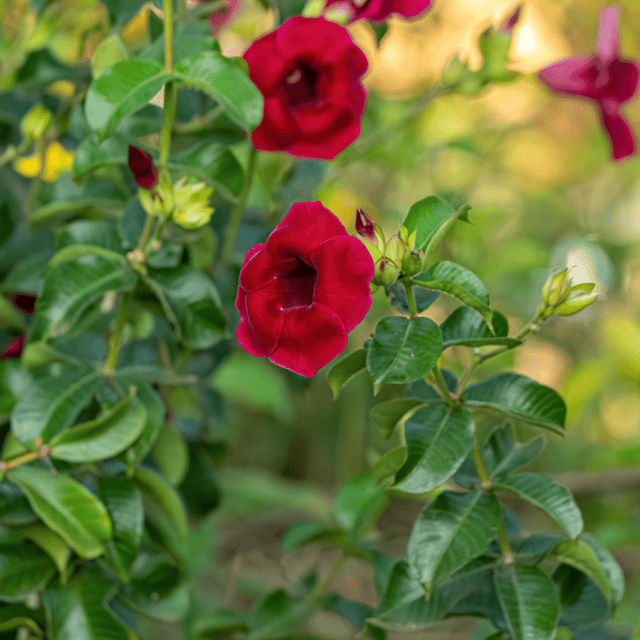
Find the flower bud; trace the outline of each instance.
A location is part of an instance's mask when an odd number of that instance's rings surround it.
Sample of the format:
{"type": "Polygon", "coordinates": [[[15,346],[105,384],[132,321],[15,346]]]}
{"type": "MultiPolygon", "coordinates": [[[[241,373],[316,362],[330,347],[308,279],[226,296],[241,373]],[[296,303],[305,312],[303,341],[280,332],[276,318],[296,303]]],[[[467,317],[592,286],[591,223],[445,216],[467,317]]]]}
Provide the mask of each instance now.
{"type": "Polygon", "coordinates": [[[570,284],[570,279],[567,278],[568,272],[568,268],[565,269],[556,274],[549,277],[543,288],[542,294],[543,302],[547,308],[553,308],[568,297],[570,284]]]}
{"type": "Polygon", "coordinates": [[[591,293],[593,294],[568,299],[557,306],[554,310],[555,314],[564,316],[568,316],[576,314],[584,309],[595,301],[597,297],[597,293],[591,293]]]}
{"type": "Polygon", "coordinates": [[[174,222],[187,229],[194,229],[202,226],[208,223],[214,210],[209,204],[209,200],[213,192],[213,188],[207,187],[205,183],[201,182],[197,183],[189,181],[184,177],[179,180],[174,186],[174,196],[175,208],[173,212],[173,218],[174,222]]]}
{"type": "Polygon", "coordinates": [[[356,209],[356,224],[355,222],[356,233],[361,237],[374,245],[381,250],[382,250],[385,245],[384,236],[380,227],[359,207],[356,209]]]}
{"type": "Polygon", "coordinates": [[[25,140],[29,142],[43,138],[46,134],[53,123],[53,113],[41,104],[37,104],[29,110],[22,119],[20,123],[20,130],[25,140]]]}
{"type": "Polygon", "coordinates": [[[390,260],[385,257],[375,263],[375,272],[372,281],[374,284],[387,287],[394,283],[400,273],[399,267],[391,260],[390,260]]]}
{"type": "Polygon", "coordinates": [[[149,190],[154,188],[158,183],[158,172],[150,153],[133,145],[129,145],[128,160],[128,164],[130,169],[134,175],[134,179],[140,188],[149,190]]]}
{"type": "Polygon", "coordinates": [[[174,207],[174,200],[173,189],[166,175],[163,175],[153,191],[140,188],[138,192],[138,196],[143,207],[148,215],[162,217],[169,215],[172,211],[174,207]]]}
{"type": "Polygon", "coordinates": [[[400,236],[396,234],[390,238],[385,247],[385,257],[391,260],[398,265],[400,264],[405,253],[406,247],[400,236]]]}
{"type": "Polygon", "coordinates": [[[520,4],[516,9],[503,23],[500,27],[500,31],[507,33],[511,33],[519,19],[522,7],[520,4]]]}
{"type": "Polygon", "coordinates": [[[345,26],[354,19],[356,13],[350,2],[337,2],[329,7],[324,11],[323,17],[327,20],[345,26]]]}
{"type": "Polygon", "coordinates": [[[467,65],[461,61],[457,53],[451,60],[449,64],[444,68],[441,77],[443,85],[448,86],[452,86],[457,85],[467,70],[467,65]]]}
{"type": "Polygon", "coordinates": [[[403,256],[401,264],[402,269],[403,273],[407,276],[411,276],[416,274],[420,272],[422,268],[422,258],[420,252],[416,251],[409,251],[403,256]]]}

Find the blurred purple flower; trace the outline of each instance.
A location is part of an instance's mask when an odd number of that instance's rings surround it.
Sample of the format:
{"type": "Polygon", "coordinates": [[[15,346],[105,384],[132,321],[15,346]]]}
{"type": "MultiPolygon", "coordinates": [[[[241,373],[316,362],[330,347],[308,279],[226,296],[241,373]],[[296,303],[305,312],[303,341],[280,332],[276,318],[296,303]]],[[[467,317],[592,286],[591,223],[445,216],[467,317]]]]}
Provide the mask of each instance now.
{"type": "Polygon", "coordinates": [[[208,21],[210,26],[212,35],[216,37],[222,27],[232,20],[237,14],[241,8],[240,0],[225,0],[227,6],[211,13],[208,17],[208,21]]]}
{"type": "Polygon", "coordinates": [[[630,127],[620,114],[620,106],[632,98],[637,88],[639,77],[638,64],[633,60],[619,57],[618,21],[620,10],[619,5],[600,9],[600,21],[595,56],[579,56],[565,59],[553,64],[539,72],[540,79],[551,89],[559,92],[582,96],[596,101],[599,107],[602,124],[611,141],[613,158],[617,160],[633,154],[636,149],[634,137],[630,127]]]}

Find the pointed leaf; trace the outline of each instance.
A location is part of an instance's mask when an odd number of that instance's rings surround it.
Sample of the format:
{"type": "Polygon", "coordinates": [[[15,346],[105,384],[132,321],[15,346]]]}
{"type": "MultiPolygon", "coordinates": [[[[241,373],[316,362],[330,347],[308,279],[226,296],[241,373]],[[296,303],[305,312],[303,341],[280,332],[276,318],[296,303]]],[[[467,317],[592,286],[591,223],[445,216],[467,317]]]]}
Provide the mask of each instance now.
{"type": "Polygon", "coordinates": [[[470,411],[462,405],[449,407],[443,403],[435,403],[417,410],[405,424],[405,438],[407,445],[407,460],[396,476],[393,488],[404,492],[420,494],[429,492],[444,483],[455,473],[472,449],[475,433],[475,425],[470,411]]]}
{"type": "Polygon", "coordinates": [[[443,492],[423,510],[415,524],[408,542],[408,555],[409,563],[428,593],[455,571],[486,550],[497,531],[501,515],[499,504],[495,496],[485,495],[477,489],[467,494],[443,492]]]}
{"type": "MultiPolygon", "coordinates": [[[[482,314],[469,306],[460,306],[452,312],[440,326],[443,338],[443,349],[456,345],[460,345],[472,347],[479,347],[489,345],[502,345],[511,348],[519,345],[523,341],[503,336],[496,336],[484,320],[482,314]]],[[[497,312],[493,311],[493,323],[495,328],[497,312]]]]}
{"type": "Polygon", "coordinates": [[[553,581],[537,567],[510,565],[498,568],[494,572],[495,587],[511,636],[515,640],[552,640],[554,637],[560,609],[557,589],[553,581]]]}
{"type": "Polygon", "coordinates": [[[366,368],[366,359],[367,349],[358,349],[355,351],[343,358],[332,367],[328,374],[328,381],[332,389],[334,400],[338,397],[340,391],[347,382],[358,373],[366,368]]]}
{"type": "Polygon", "coordinates": [[[493,312],[489,307],[489,295],[485,285],[474,273],[458,264],[450,261],[442,261],[433,265],[427,270],[417,275],[412,278],[413,283],[421,287],[432,290],[442,291],[456,298],[465,304],[479,312],[487,323],[492,323],[493,312]]]}
{"type": "Polygon", "coordinates": [[[424,402],[415,398],[396,398],[391,400],[377,404],[371,409],[370,414],[371,419],[377,424],[380,431],[385,438],[390,438],[397,424],[401,422],[405,422],[424,402]]]}
{"type": "Polygon", "coordinates": [[[11,416],[11,431],[22,443],[31,444],[39,436],[46,443],[57,433],[69,428],[82,410],[89,402],[97,389],[102,374],[98,372],[89,372],[85,369],[68,372],[56,378],[43,378],[35,380],[26,388],[14,406],[11,416]]]}
{"type": "Polygon", "coordinates": [[[153,457],[162,473],[168,478],[171,483],[177,486],[180,485],[184,478],[189,464],[189,453],[187,445],[181,434],[175,430],[166,422],[162,427],[152,449],[153,457]]]}
{"type": "Polygon", "coordinates": [[[495,489],[511,491],[544,511],[561,526],[571,538],[575,538],[583,529],[583,519],[570,491],[560,485],[555,483],[548,477],[533,473],[521,473],[519,474],[505,477],[492,484],[495,489]]]}
{"type": "MultiPolygon", "coordinates": [[[[410,315],[411,311],[409,309],[405,285],[400,282],[396,282],[386,288],[387,297],[391,305],[403,315],[410,315]]],[[[439,297],[440,293],[436,291],[431,291],[421,288],[414,288],[413,292],[417,311],[420,313],[430,307],[439,297]]]]}
{"type": "Polygon", "coordinates": [[[623,572],[616,560],[606,547],[601,544],[594,538],[585,534],[579,538],[588,544],[594,552],[597,557],[600,564],[607,574],[612,590],[612,602],[613,606],[617,606],[621,601],[624,595],[625,589],[625,584],[623,572]]]}
{"type": "Polygon", "coordinates": [[[44,626],[44,619],[40,620],[42,616],[39,611],[35,611],[23,604],[6,604],[0,608],[0,632],[2,633],[22,627],[27,628],[41,639],[44,635],[40,625],[44,626]]]}
{"type": "Polygon", "coordinates": [[[217,640],[235,632],[244,632],[248,631],[248,625],[243,615],[239,612],[233,609],[215,609],[203,612],[197,616],[191,628],[194,636],[197,640],[217,640]]]}
{"type": "Polygon", "coordinates": [[[537,382],[528,377],[513,373],[501,373],[481,382],[471,385],[465,389],[464,394],[465,405],[483,407],[497,410],[509,416],[550,430],[564,436],[564,425],[566,414],[566,406],[562,398],[556,391],[537,382]]]}
{"type": "Polygon", "coordinates": [[[387,502],[386,488],[382,485],[378,484],[372,476],[366,473],[361,473],[352,478],[341,487],[335,501],[335,519],[337,523],[343,530],[354,533],[354,535],[367,534],[387,502]]]}
{"type": "Polygon", "coordinates": [[[16,600],[36,591],[40,591],[57,571],[49,556],[36,545],[29,542],[24,542],[18,545],[0,545],[0,601],[5,600],[11,601],[16,600]]]}
{"type": "Polygon", "coordinates": [[[52,559],[58,570],[63,577],[66,575],[66,570],[70,555],[70,551],[68,546],[64,540],[56,533],[50,529],[40,524],[34,524],[21,527],[18,531],[21,535],[35,543],[39,547],[52,559]]]}
{"type": "Polygon", "coordinates": [[[13,469],[8,475],[9,479],[22,489],[34,510],[51,530],[57,533],[83,558],[90,559],[102,555],[105,551],[105,542],[111,538],[111,523],[104,505],[86,488],[65,474],[54,476],[47,470],[33,466],[24,466],[13,469]]]}
{"type": "Polygon", "coordinates": [[[385,453],[378,459],[372,467],[371,472],[374,478],[379,482],[396,475],[399,470],[404,464],[407,458],[407,450],[406,446],[402,445],[385,453]]]}
{"type": "Polygon", "coordinates": [[[442,351],[441,333],[437,324],[427,317],[417,317],[412,320],[397,316],[382,319],[377,325],[366,358],[367,368],[373,378],[375,395],[384,383],[406,383],[418,380],[428,373],[436,363],[442,351]]]}
{"type": "Polygon", "coordinates": [[[544,449],[547,439],[541,435],[525,443],[515,442],[509,425],[496,429],[492,434],[483,452],[483,457],[491,479],[501,479],[510,472],[530,463],[538,457],[544,449]]]}

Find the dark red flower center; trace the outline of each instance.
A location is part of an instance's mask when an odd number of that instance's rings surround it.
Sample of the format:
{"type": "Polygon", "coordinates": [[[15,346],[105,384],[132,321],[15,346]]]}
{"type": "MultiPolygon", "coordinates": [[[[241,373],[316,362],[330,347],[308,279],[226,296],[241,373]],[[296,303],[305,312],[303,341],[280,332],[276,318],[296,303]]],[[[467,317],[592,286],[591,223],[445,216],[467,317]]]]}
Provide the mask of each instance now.
{"type": "Polygon", "coordinates": [[[287,104],[290,108],[297,109],[313,105],[319,100],[318,89],[318,82],[320,75],[319,71],[305,62],[303,62],[292,68],[289,74],[285,79],[284,88],[287,104]]]}
{"type": "Polygon", "coordinates": [[[286,293],[286,298],[284,309],[287,310],[295,307],[308,306],[314,302],[314,292],[317,275],[317,270],[302,260],[298,258],[289,272],[280,275],[279,278],[283,285],[286,293]]]}

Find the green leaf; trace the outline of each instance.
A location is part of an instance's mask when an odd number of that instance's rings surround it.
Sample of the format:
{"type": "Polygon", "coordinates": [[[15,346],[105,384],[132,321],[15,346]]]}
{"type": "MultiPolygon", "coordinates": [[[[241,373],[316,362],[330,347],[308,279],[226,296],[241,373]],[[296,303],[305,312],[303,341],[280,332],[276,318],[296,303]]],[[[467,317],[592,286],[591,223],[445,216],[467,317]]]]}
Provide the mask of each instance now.
{"type": "Polygon", "coordinates": [[[421,287],[432,290],[442,291],[456,298],[481,314],[485,322],[491,323],[493,319],[493,312],[489,307],[489,295],[485,285],[474,273],[458,264],[450,261],[441,261],[433,265],[427,270],[413,277],[411,282],[421,287]]]}
{"type": "MultiPolygon", "coordinates": [[[[406,289],[402,282],[396,282],[386,288],[387,298],[390,304],[402,314],[407,315],[411,314],[408,304],[406,289]]],[[[430,307],[439,297],[440,293],[436,291],[431,291],[418,287],[413,290],[417,311],[420,313],[430,307]]]]}
{"type": "Polygon", "coordinates": [[[412,319],[396,316],[384,318],[378,323],[367,353],[366,364],[374,382],[374,391],[376,395],[384,383],[409,383],[424,377],[435,365],[442,351],[441,333],[437,324],[427,317],[419,317],[412,319]]]}
{"type": "Polygon", "coordinates": [[[46,443],[56,434],[69,428],[83,408],[89,403],[99,384],[102,374],[94,371],[78,370],[67,372],[57,378],[42,378],[33,381],[18,399],[11,414],[11,431],[21,442],[31,445],[36,438],[41,437],[46,443]]]}
{"type": "Polygon", "coordinates": [[[475,425],[470,411],[462,405],[449,407],[443,403],[437,403],[418,409],[405,424],[405,438],[407,445],[407,460],[396,476],[393,488],[404,492],[419,494],[429,492],[447,481],[460,466],[472,448],[475,435],[475,425]]]}
{"type": "Polygon", "coordinates": [[[152,286],[155,294],[165,298],[159,298],[169,319],[179,331],[180,337],[187,347],[195,349],[206,349],[217,343],[225,334],[225,320],[220,310],[221,306],[219,295],[215,286],[211,280],[201,272],[192,269],[185,264],[170,270],[149,270],[149,277],[144,280],[152,286]],[[217,321],[215,325],[202,322],[193,306],[203,301],[214,304],[220,312],[218,318],[211,318],[217,321]]]}
{"type": "Polygon", "coordinates": [[[70,199],[64,199],[50,202],[33,210],[29,216],[29,223],[33,226],[46,222],[49,222],[56,218],[66,218],[89,211],[96,212],[103,216],[106,215],[116,215],[121,212],[125,204],[123,200],[119,198],[109,198],[98,196],[85,196],[79,195],[70,199]]]}
{"type": "Polygon", "coordinates": [[[68,563],[70,556],[70,551],[68,546],[64,540],[56,533],[50,529],[40,524],[34,524],[21,527],[18,531],[21,535],[30,540],[43,550],[53,561],[64,580],[68,563]]]}
{"type": "Polygon", "coordinates": [[[135,399],[125,399],[93,420],[78,425],[56,437],[50,444],[52,457],[70,462],[87,462],[101,460],[113,457],[125,449],[136,440],[143,430],[146,422],[146,410],[143,404],[135,399]]]}
{"type": "MultiPolygon", "coordinates": [[[[76,220],[54,230],[56,247],[59,249],[72,245],[88,245],[105,248],[117,253],[122,252],[122,244],[118,231],[116,222],[104,220],[76,220]]],[[[124,256],[119,256],[115,259],[120,259],[124,256]]]]}
{"type": "Polygon", "coordinates": [[[174,76],[190,87],[198,89],[214,98],[219,105],[223,107],[231,120],[249,132],[259,125],[263,117],[263,97],[261,93],[249,79],[247,64],[240,58],[226,58],[216,51],[204,51],[199,54],[183,61],[176,66],[174,76]]]}
{"type": "Polygon", "coordinates": [[[370,410],[370,417],[377,425],[383,437],[390,438],[399,422],[403,424],[414,414],[418,407],[424,404],[424,401],[416,398],[396,398],[376,405],[370,410]]]}
{"type": "Polygon", "coordinates": [[[85,572],[75,576],[66,586],[55,584],[44,591],[43,598],[48,632],[52,640],[135,640],[133,634],[114,617],[107,604],[116,590],[116,584],[98,574],[85,572]]]}
{"type": "Polygon", "coordinates": [[[535,460],[543,452],[547,439],[541,435],[525,443],[514,442],[511,429],[508,425],[495,430],[492,434],[483,452],[483,457],[490,477],[495,480],[503,478],[509,473],[535,460]]]}
{"type": "Polygon", "coordinates": [[[193,636],[198,640],[219,640],[221,636],[235,632],[244,632],[248,631],[248,625],[244,617],[240,612],[232,609],[215,609],[213,610],[205,611],[198,615],[191,628],[193,636]]]}
{"type": "Polygon", "coordinates": [[[134,481],[143,494],[156,504],[169,519],[179,536],[184,539],[187,535],[188,530],[187,517],[183,503],[176,490],[164,477],[157,473],[147,469],[139,468],[135,470],[134,481]]]}
{"type": "Polygon", "coordinates": [[[600,564],[607,574],[612,590],[612,602],[613,606],[617,606],[621,601],[624,595],[625,587],[624,576],[622,570],[611,553],[593,537],[585,534],[579,538],[588,544],[594,552],[597,557],[600,564]]]}
{"type": "Polygon", "coordinates": [[[136,593],[131,593],[129,597],[117,597],[121,602],[131,609],[155,620],[171,623],[176,623],[182,621],[186,616],[191,605],[189,590],[186,585],[178,585],[165,596],[159,599],[153,596],[148,598],[136,593]]]}
{"type": "Polygon", "coordinates": [[[373,611],[371,607],[363,603],[351,600],[337,594],[333,594],[323,598],[321,606],[323,610],[332,612],[349,621],[355,627],[355,631],[361,631],[366,635],[374,640],[384,640],[385,636],[384,631],[378,628],[368,626],[365,621],[372,616],[373,611]]]}
{"type": "Polygon", "coordinates": [[[160,90],[164,84],[174,78],[172,74],[166,72],[160,63],[143,59],[119,61],[93,81],[89,87],[85,102],[85,113],[88,124],[104,139],[112,132],[123,117],[147,104],[160,90]]]}
{"type": "Polygon", "coordinates": [[[550,430],[564,436],[564,425],[566,414],[566,406],[562,398],[556,391],[537,382],[528,377],[513,373],[501,373],[481,382],[468,386],[463,393],[466,405],[495,409],[513,418],[519,419],[550,430]]]}
{"type": "Polygon", "coordinates": [[[31,508],[26,498],[20,489],[15,485],[4,479],[0,482],[0,525],[17,526],[32,523],[38,518],[31,508]]]}
{"type": "Polygon", "coordinates": [[[118,62],[129,59],[129,55],[124,45],[117,34],[113,34],[102,41],[97,47],[95,51],[91,62],[92,74],[94,78],[98,78],[110,67],[118,62]]]}
{"type": "Polygon", "coordinates": [[[105,258],[112,261],[121,263],[124,266],[128,265],[125,256],[106,248],[99,246],[87,244],[74,244],[62,248],[53,256],[49,263],[48,267],[52,268],[64,262],[72,261],[87,255],[93,255],[105,258]]]}
{"type": "Polygon", "coordinates": [[[11,601],[19,599],[35,591],[40,591],[57,571],[49,556],[37,546],[28,542],[17,545],[0,545],[0,600],[6,600],[11,601]]]}
{"type": "Polygon", "coordinates": [[[467,494],[443,493],[426,506],[415,523],[408,544],[408,558],[411,566],[428,593],[455,571],[486,550],[497,531],[501,515],[499,504],[495,496],[485,495],[477,489],[467,494]]]}
{"type": "Polygon", "coordinates": [[[495,587],[511,636],[515,640],[553,640],[559,615],[560,608],[556,586],[552,580],[537,567],[510,565],[498,568],[494,572],[495,587]]]}
{"type": "Polygon", "coordinates": [[[113,533],[113,542],[108,543],[108,554],[120,577],[124,581],[128,581],[130,568],[138,552],[142,538],[144,523],[144,511],[142,499],[140,492],[128,478],[116,476],[112,477],[98,475],[96,479],[99,496],[106,508],[112,523],[113,533]]]}
{"type": "Polygon", "coordinates": [[[255,614],[251,632],[247,635],[247,640],[264,640],[281,638],[294,631],[310,615],[310,610],[299,603],[290,595],[280,588],[268,595],[260,605],[255,614]]]}
{"type": "Polygon", "coordinates": [[[556,545],[547,557],[553,558],[578,570],[590,577],[602,592],[608,602],[611,603],[613,594],[611,584],[608,576],[592,548],[585,542],[581,540],[563,540],[556,545]]]}
{"type": "Polygon", "coordinates": [[[573,498],[571,492],[564,487],[553,482],[550,478],[533,473],[521,473],[517,475],[509,476],[493,482],[492,486],[496,489],[510,491],[544,511],[562,527],[572,539],[582,532],[583,524],[582,516],[573,498]]]}
{"type": "Polygon", "coordinates": [[[380,484],[369,474],[362,473],[355,476],[341,487],[336,498],[334,507],[335,511],[335,520],[342,529],[351,533],[357,538],[367,534],[387,502],[386,488],[380,484]]]}
{"type": "MultiPolygon", "coordinates": [[[[2,633],[22,627],[27,628],[39,637],[42,638],[44,634],[39,624],[33,618],[40,620],[40,612],[32,609],[22,604],[16,604],[8,605],[6,604],[0,608],[0,633],[2,633]]],[[[40,623],[44,626],[44,620],[40,623]]]]}
{"type": "Polygon", "coordinates": [[[189,463],[189,455],[188,448],[182,436],[172,428],[169,424],[165,423],[162,427],[154,445],[152,450],[154,459],[158,465],[161,472],[176,486],[180,485],[187,471],[189,463]]]}
{"type": "Polygon", "coordinates": [[[412,205],[403,223],[410,236],[415,230],[416,234],[414,245],[415,250],[424,250],[425,256],[434,248],[457,219],[461,219],[467,221],[467,217],[470,206],[466,205],[455,211],[451,205],[443,199],[436,196],[430,196],[412,205]]]}
{"type": "Polygon", "coordinates": [[[386,452],[375,462],[371,469],[371,473],[378,482],[381,482],[392,476],[395,476],[399,470],[404,464],[407,458],[407,450],[406,446],[402,445],[386,452]]]}
{"type": "Polygon", "coordinates": [[[333,392],[334,401],[337,398],[343,386],[347,384],[355,375],[366,368],[366,363],[367,349],[358,349],[347,356],[343,358],[332,367],[328,374],[328,381],[333,392]]]}
{"type": "Polygon", "coordinates": [[[109,291],[133,287],[136,277],[135,273],[127,271],[126,264],[119,260],[99,255],[85,255],[76,259],[59,263],[46,271],[42,292],[38,299],[32,339],[39,340],[66,333],[78,320],[84,309],[109,291]]]}
{"type": "Polygon", "coordinates": [[[609,603],[601,590],[592,579],[582,572],[567,564],[559,564],[552,576],[559,588],[562,608],[559,620],[559,624],[572,628],[590,625],[601,624],[611,616],[611,609],[609,603]]]}
{"type": "Polygon", "coordinates": [[[0,322],[4,326],[18,329],[22,331],[26,330],[26,322],[23,315],[3,296],[0,295],[0,322]]]}
{"type": "Polygon", "coordinates": [[[90,559],[102,555],[105,551],[105,542],[111,538],[111,523],[105,507],[89,490],[65,474],[54,476],[47,470],[33,466],[24,466],[13,469],[8,475],[9,479],[22,489],[34,510],[49,528],[57,533],[83,558],[90,559]]]}
{"type": "Polygon", "coordinates": [[[288,554],[294,550],[313,543],[322,542],[335,544],[340,546],[347,542],[345,534],[343,530],[328,526],[324,523],[320,522],[308,522],[294,527],[285,533],[281,541],[282,554],[288,554]]]}
{"type": "MultiPolygon", "coordinates": [[[[456,345],[460,345],[472,347],[479,347],[489,345],[501,345],[512,348],[522,343],[520,340],[503,336],[496,336],[484,320],[482,314],[468,306],[461,306],[456,309],[440,324],[443,340],[443,349],[456,345]]],[[[493,326],[496,327],[496,312],[493,311],[493,326]]]]}

